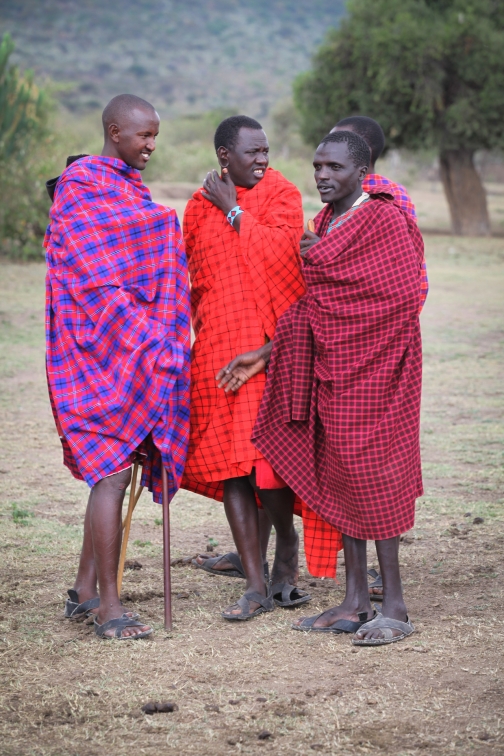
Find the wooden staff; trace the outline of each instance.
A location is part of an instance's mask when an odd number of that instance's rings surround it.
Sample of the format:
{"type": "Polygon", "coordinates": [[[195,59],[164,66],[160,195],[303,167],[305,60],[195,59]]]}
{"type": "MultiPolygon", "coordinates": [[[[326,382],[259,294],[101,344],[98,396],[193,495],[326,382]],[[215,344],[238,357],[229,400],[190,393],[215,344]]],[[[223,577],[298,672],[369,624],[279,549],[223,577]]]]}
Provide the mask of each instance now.
{"type": "Polygon", "coordinates": [[[131,525],[132,515],[137,502],[143,489],[142,485],[136,494],[136,484],[139,464],[135,461],[133,468],[132,482],[131,482],[129,499],[127,515],[126,516],[123,523],[123,535],[120,556],[117,579],[117,589],[119,597],[121,591],[127,547],[131,525]]]}
{"type": "Polygon", "coordinates": [[[162,483],[163,497],[162,501],[163,513],[163,556],[164,578],[164,608],[165,630],[172,631],[172,613],[171,590],[171,572],[170,549],[170,519],[168,489],[168,482],[166,470],[162,464],[162,483]]]}

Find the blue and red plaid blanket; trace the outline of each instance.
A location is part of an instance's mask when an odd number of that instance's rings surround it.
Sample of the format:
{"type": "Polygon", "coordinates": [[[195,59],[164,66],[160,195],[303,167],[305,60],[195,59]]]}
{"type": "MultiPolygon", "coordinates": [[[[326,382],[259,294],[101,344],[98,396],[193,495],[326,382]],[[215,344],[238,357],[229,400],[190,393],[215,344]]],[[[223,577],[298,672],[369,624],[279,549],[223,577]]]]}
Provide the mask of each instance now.
{"type": "Polygon", "coordinates": [[[75,475],[92,486],[102,478],[128,466],[135,449],[149,436],[142,482],[153,492],[155,501],[162,501],[161,458],[168,472],[170,497],[176,493],[184,467],[189,431],[190,327],[189,289],[185,253],[176,212],[154,203],[138,172],[121,161],[104,157],[85,157],[68,166],[58,183],[45,240],[47,266],[46,289],[46,325],[47,371],[49,390],[58,425],[64,438],[65,461],[75,475]]]}

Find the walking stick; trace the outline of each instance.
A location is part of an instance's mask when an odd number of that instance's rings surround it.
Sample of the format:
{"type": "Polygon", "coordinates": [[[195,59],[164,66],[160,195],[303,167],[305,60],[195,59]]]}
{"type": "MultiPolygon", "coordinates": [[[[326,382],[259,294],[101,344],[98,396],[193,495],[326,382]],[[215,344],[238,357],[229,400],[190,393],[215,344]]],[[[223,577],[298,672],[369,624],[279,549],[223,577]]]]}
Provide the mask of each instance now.
{"type": "Polygon", "coordinates": [[[139,463],[135,461],[133,468],[133,472],[127,514],[123,522],[123,535],[120,556],[117,579],[117,587],[118,595],[120,595],[122,584],[127,547],[129,536],[133,512],[143,490],[142,486],[138,487],[140,491],[136,492],[136,485],[139,463]]]}
{"type": "Polygon", "coordinates": [[[171,591],[171,574],[170,551],[170,520],[168,492],[168,482],[166,470],[162,464],[162,486],[163,496],[162,500],[163,514],[163,556],[164,578],[164,610],[165,630],[172,631],[172,614],[171,591]]]}

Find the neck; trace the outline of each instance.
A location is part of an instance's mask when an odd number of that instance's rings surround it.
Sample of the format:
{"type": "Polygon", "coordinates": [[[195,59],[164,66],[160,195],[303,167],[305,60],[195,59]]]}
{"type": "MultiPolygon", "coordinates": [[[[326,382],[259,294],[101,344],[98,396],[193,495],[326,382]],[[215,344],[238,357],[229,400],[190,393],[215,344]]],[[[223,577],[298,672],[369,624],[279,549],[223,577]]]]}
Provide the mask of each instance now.
{"type": "Polygon", "coordinates": [[[122,159],[118,153],[116,148],[114,144],[107,141],[105,141],[104,145],[100,154],[100,156],[113,158],[114,159],[122,159]]]}
{"type": "Polygon", "coordinates": [[[354,203],[362,194],[362,187],[360,181],[355,191],[351,194],[337,201],[332,203],[333,209],[333,217],[337,217],[345,213],[354,203]]]}
{"type": "Polygon", "coordinates": [[[371,164],[369,167],[366,175],[374,174],[376,172],[375,169],[375,164],[371,164]]]}

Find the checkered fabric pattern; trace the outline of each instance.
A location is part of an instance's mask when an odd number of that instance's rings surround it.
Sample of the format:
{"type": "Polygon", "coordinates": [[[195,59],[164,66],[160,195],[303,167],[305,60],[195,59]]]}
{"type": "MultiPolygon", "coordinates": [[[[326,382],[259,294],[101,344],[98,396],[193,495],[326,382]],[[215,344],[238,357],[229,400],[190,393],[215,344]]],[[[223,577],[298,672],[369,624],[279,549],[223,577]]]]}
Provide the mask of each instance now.
{"type": "Polygon", "coordinates": [[[224,479],[249,475],[256,460],[262,456],[252,445],[250,438],[264,388],[266,377],[264,373],[254,376],[236,393],[226,393],[218,387],[215,377],[218,371],[239,354],[256,349],[274,336],[277,318],[305,292],[300,263],[299,240],[303,232],[303,215],[300,192],[277,171],[268,168],[263,179],[253,189],[237,188],[237,202],[243,210],[239,234],[230,226],[225,215],[198,191],[188,203],[184,218],[184,232],[191,283],[191,303],[195,340],[192,353],[191,380],[191,431],[189,449],[182,485],[192,491],[222,501],[224,479]]]}
{"type": "MultiPolygon", "coordinates": [[[[370,191],[390,193],[394,198],[401,210],[417,221],[417,215],[415,207],[405,187],[390,180],[378,174],[368,174],[363,181],[362,188],[366,193],[370,191]]],[[[428,294],[429,286],[425,258],[422,263],[421,283],[420,312],[423,308],[428,294]]]]}
{"type": "Polygon", "coordinates": [[[373,195],[373,201],[364,204],[340,228],[325,237],[333,208],[327,207],[316,217],[316,232],[322,239],[310,249],[302,263],[308,292],[279,319],[265,393],[253,433],[253,441],[277,472],[310,508],[343,533],[356,538],[378,540],[396,536],[414,526],[415,499],[422,494],[419,436],[421,381],[421,340],[418,314],[420,269],[423,258],[423,240],[415,222],[381,194],[373,195]]]}
{"type": "Polygon", "coordinates": [[[152,490],[156,502],[162,501],[161,460],[168,472],[170,497],[177,491],[184,465],[189,434],[189,292],[186,260],[179,225],[175,212],[153,202],[137,171],[121,161],[104,157],[85,157],[67,168],[58,183],[45,240],[47,266],[46,289],[46,367],[51,400],[64,446],[65,461],[72,473],[92,486],[102,478],[127,466],[138,446],[149,436],[148,454],[141,481],[152,490]]]}

